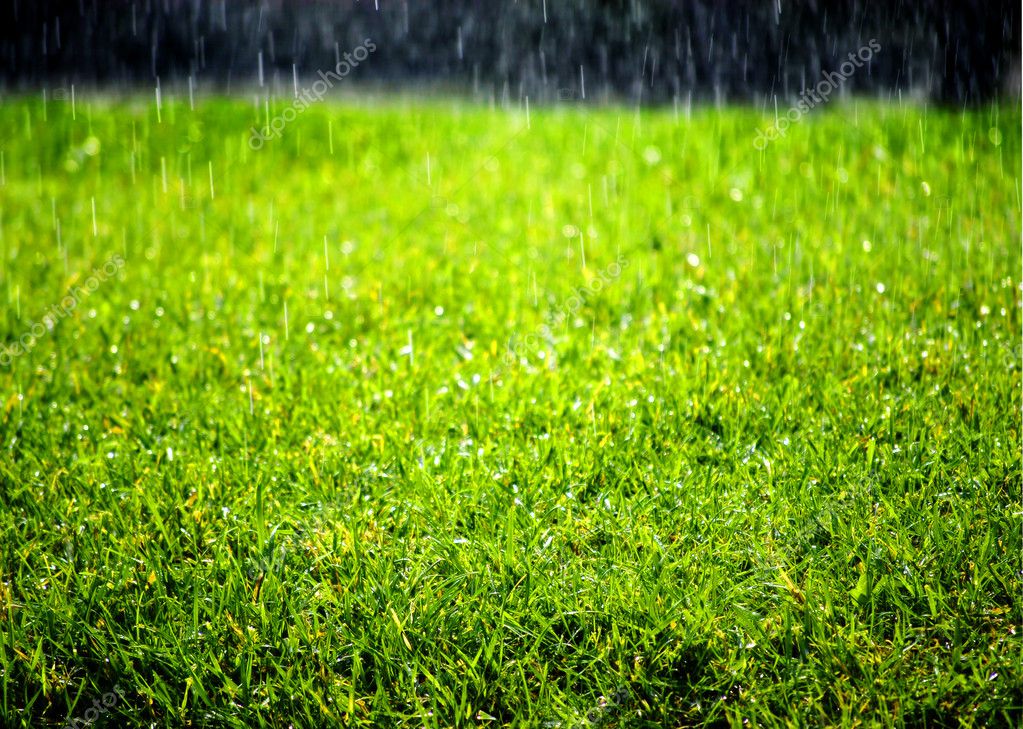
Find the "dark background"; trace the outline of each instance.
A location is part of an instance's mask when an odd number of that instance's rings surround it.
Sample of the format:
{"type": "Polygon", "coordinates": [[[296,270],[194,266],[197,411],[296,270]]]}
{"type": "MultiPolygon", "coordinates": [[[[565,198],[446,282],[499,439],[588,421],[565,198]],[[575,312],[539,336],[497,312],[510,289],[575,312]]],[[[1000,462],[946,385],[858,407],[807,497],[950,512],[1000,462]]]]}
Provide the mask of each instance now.
{"type": "Polygon", "coordinates": [[[976,103],[1019,91],[1020,1],[891,0],[828,2],[676,0],[545,0],[501,0],[377,0],[296,1],[267,0],[0,0],[0,83],[11,90],[70,83],[128,85],[175,84],[192,76],[201,89],[242,90],[257,84],[257,55],[262,52],[268,90],[291,91],[293,63],[302,79],[335,67],[335,57],[371,37],[378,49],[345,82],[417,89],[435,87],[464,91],[503,102],[581,99],[584,77],[586,101],[615,97],[641,102],[756,100],[795,96],[873,38],[883,46],[870,63],[842,85],[842,91],[885,97],[912,95],[950,104],[976,103]]]}

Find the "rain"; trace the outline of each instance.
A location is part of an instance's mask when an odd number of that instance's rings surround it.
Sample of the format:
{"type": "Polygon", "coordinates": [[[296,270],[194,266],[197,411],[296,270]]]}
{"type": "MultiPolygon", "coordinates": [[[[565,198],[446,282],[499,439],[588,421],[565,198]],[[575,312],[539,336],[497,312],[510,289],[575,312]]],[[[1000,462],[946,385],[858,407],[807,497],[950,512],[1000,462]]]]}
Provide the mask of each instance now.
{"type": "Polygon", "coordinates": [[[1023,229],[1020,5],[1004,0],[733,2],[702,0],[237,0],[8,0],[0,11],[0,668],[0,726],[491,726],[1019,726],[1023,572],[1023,229]]]}

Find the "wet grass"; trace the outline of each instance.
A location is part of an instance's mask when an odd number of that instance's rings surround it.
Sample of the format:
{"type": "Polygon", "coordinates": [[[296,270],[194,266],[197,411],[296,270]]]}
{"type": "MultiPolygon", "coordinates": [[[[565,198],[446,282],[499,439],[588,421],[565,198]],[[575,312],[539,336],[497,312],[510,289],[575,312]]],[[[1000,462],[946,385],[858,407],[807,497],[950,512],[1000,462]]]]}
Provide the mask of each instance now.
{"type": "Polygon", "coordinates": [[[0,374],[0,710],[5,726],[63,725],[70,717],[118,726],[868,726],[1013,725],[1021,715],[1020,113],[997,107],[959,113],[849,102],[817,110],[760,153],[752,141],[771,120],[745,109],[637,112],[618,109],[502,111],[434,103],[310,107],[256,152],[247,143],[250,127],[281,111],[243,102],[164,97],[159,113],[151,99],[6,99],[0,107],[0,331],[6,355],[0,374]]]}

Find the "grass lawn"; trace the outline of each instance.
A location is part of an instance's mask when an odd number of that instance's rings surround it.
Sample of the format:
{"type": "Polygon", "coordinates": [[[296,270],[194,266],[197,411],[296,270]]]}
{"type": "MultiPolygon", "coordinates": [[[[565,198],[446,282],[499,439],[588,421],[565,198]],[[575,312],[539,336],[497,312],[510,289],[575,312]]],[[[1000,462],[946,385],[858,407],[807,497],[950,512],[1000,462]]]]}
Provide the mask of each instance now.
{"type": "Polygon", "coordinates": [[[759,152],[753,140],[772,120],[750,109],[494,109],[446,102],[326,103],[308,108],[254,151],[248,136],[287,106],[183,96],[105,98],[82,93],[72,102],[9,96],[0,106],[0,724],[7,726],[268,726],[872,726],[1013,725],[1023,720],[1020,413],[1021,387],[1020,111],[1005,105],[962,112],[848,101],[815,111],[759,152]]]}

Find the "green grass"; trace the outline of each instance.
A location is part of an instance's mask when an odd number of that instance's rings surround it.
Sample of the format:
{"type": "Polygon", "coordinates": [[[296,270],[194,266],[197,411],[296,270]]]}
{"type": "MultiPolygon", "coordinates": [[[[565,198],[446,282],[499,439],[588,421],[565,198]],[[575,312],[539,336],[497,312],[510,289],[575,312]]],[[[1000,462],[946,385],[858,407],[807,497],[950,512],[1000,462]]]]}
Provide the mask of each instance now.
{"type": "Polygon", "coordinates": [[[752,140],[771,120],[749,109],[654,110],[534,108],[526,113],[435,102],[316,105],[254,153],[247,132],[281,110],[243,101],[165,97],[159,115],[151,98],[53,100],[8,97],[0,107],[0,342],[11,345],[106,261],[112,274],[0,370],[0,722],[8,726],[64,725],[117,685],[122,694],[96,725],[127,726],[857,726],[1011,725],[1023,721],[1020,408],[1020,112],[1007,106],[960,112],[850,102],[816,110],[760,153],[752,140]]]}

